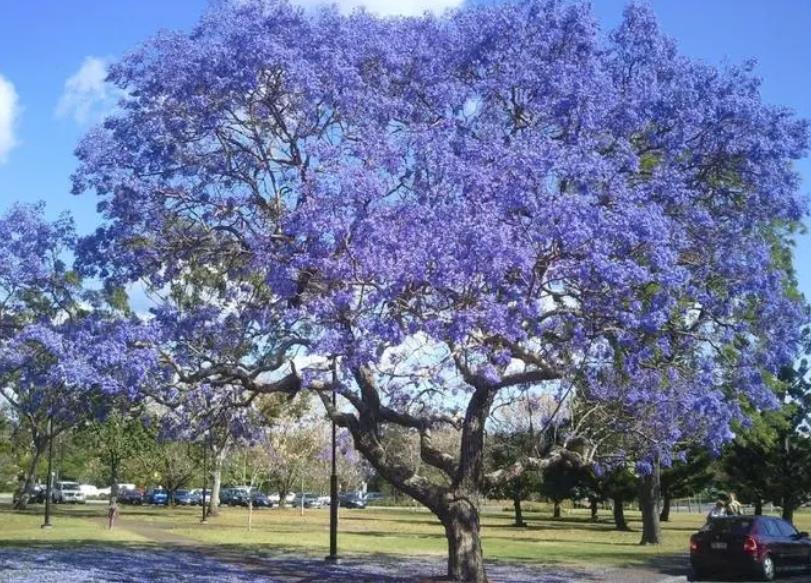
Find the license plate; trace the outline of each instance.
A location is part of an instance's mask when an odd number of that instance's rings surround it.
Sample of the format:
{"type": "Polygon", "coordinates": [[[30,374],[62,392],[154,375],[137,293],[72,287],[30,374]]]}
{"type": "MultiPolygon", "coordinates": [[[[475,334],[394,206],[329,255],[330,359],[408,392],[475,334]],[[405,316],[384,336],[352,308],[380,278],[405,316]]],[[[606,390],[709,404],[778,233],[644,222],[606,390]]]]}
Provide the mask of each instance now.
{"type": "Polygon", "coordinates": [[[725,542],[712,542],[711,544],[711,548],[715,550],[726,550],[727,548],[727,543],[725,542]]]}

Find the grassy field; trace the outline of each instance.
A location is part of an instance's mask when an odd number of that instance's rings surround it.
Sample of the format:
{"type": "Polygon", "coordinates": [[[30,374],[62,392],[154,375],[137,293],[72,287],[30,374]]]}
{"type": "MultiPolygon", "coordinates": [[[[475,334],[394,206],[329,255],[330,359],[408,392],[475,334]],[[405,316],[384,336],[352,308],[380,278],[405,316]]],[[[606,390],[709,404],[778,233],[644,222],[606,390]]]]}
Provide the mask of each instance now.
{"type": "MultiPolygon", "coordinates": [[[[249,551],[280,549],[323,555],[327,550],[328,510],[306,510],[303,517],[293,509],[255,510],[252,531],[247,530],[248,514],[246,509],[226,508],[206,525],[199,524],[199,509],[177,508],[123,507],[117,528],[111,532],[104,528],[105,505],[89,504],[83,507],[57,506],[51,530],[40,530],[42,507],[35,507],[23,513],[12,512],[7,505],[0,507],[0,545],[59,544],[102,544],[169,545],[173,544],[216,545],[249,551]]],[[[546,509],[526,513],[528,528],[511,527],[511,514],[498,507],[485,509],[482,515],[484,553],[489,559],[544,564],[620,566],[643,565],[663,556],[685,553],[689,537],[703,522],[703,514],[673,513],[671,522],[663,523],[664,543],[657,547],[639,547],[639,514],[629,510],[627,514],[634,532],[622,533],[614,531],[607,512],[598,523],[589,522],[586,511],[570,511],[560,520],[552,520],[546,509]]],[[[369,509],[364,510],[341,510],[339,544],[341,552],[350,554],[377,553],[412,555],[419,554],[443,555],[446,549],[442,528],[428,512],[403,509],[369,509]]],[[[811,513],[799,513],[796,523],[801,530],[811,530],[811,513]]]]}

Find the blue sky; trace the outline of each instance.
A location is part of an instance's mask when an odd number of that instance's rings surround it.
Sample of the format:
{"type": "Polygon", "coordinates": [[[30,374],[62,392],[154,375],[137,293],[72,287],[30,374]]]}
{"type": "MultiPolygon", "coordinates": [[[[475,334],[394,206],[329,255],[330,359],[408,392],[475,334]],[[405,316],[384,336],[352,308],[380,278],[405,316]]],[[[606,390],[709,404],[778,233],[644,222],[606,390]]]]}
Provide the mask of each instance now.
{"type": "MultiPolygon", "coordinates": [[[[16,200],[27,201],[46,200],[51,216],[67,209],[73,213],[80,233],[87,233],[96,226],[95,201],[89,196],[75,197],[69,194],[69,176],[75,164],[72,152],[79,138],[116,98],[101,82],[105,65],[162,28],[189,28],[208,5],[208,0],[33,0],[3,2],[0,21],[0,212],[16,200]]],[[[811,77],[808,73],[811,53],[808,31],[811,26],[811,3],[800,0],[651,0],[664,31],[678,41],[682,53],[711,63],[736,62],[756,57],[760,76],[764,79],[762,90],[765,100],[792,108],[802,117],[811,119],[811,77]]],[[[463,0],[342,0],[336,3],[347,9],[362,3],[376,12],[414,14],[430,7],[453,7],[463,0]]],[[[811,298],[811,235],[799,238],[795,261],[802,291],[811,298]]],[[[593,9],[605,30],[617,24],[625,3],[621,0],[593,0],[593,9]]],[[[804,159],[798,167],[804,178],[804,192],[811,192],[811,159],[804,159]]],[[[319,0],[297,0],[301,5],[312,5],[319,0]]]]}

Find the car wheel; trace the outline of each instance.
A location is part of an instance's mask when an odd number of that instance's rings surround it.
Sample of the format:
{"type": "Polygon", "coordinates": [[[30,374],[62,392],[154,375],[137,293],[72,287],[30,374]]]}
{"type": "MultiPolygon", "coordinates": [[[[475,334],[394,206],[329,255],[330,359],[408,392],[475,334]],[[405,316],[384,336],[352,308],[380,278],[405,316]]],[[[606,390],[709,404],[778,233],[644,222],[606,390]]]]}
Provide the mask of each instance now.
{"type": "Polygon", "coordinates": [[[773,581],[775,574],[775,565],[773,560],[770,555],[766,555],[763,559],[761,566],[761,576],[762,580],[767,581],[773,581]]]}

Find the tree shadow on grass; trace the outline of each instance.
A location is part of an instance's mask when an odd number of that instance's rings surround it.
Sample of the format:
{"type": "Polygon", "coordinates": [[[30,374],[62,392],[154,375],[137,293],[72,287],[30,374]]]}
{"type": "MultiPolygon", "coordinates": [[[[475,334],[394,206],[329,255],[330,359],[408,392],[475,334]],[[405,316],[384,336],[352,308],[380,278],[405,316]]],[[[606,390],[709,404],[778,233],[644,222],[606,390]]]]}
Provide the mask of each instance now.
{"type": "MultiPolygon", "coordinates": [[[[414,583],[424,577],[442,574],[445,568],[444,558],[431,556],[355,555],[345,557],[338,566],[300,552],[252,552],[238,545],[195,549],[126,543],[101,546],[96,544],[68,546],[56,548],[37,545],[25,547],[0,547],[0,567],[5,581],[12,583],[43,580],[64,582],[95,580],[115,582],[235,582],[303,583],[329,581],[333,583],[414,583]]],[[[499,562],[487,562],[492,579],[505,583],[564,583],[572,581],[598,581],[586,572],[575,569],[542,569],[499,562]]]]}

